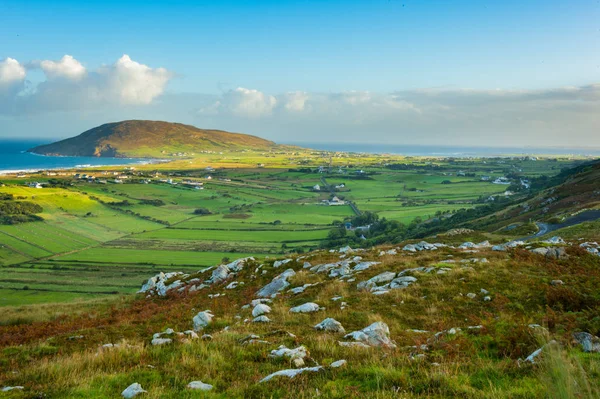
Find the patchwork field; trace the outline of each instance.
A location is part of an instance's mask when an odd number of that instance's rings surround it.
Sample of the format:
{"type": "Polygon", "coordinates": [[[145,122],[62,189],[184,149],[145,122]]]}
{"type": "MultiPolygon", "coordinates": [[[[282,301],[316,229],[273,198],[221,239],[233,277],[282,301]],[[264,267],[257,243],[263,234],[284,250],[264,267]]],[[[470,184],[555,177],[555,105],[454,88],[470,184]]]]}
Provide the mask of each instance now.
{"type": "MultiPolygon", "coordinates": [[[[42,206],[42,221],[11,225],[0,225],[0,266],[3,272],[0,281],[0,306],[85,299],[133,293],[143,280],[159,271],[180,270],[194,271],[221,263],[224,259],[244,256],[271,257],[290,252],[300,253],[316,249],[324,245],[333,226],[363,212],[373,212],[383,218],[409,224],[416,219],[425,220],[475,206],[484,198],[505,193],[507,186],[481,179],[504,176],[517,170],[525,177],[548,175],[577,162],[570,159],[530,161],[521,159],[453,160],[392,157],[341,153],[332,158],[317,152],[267,157],[245,154],[236,157],[213,154],[187,162],[177,161],[160,166],[146,165],[141,172],[120,171],[129,175],[124,184],[100,184],[70,177],[62,180],[68,183],[40,189],[27,187],[26,182],[50,180],[42,175],[25,178],[6,177],[0,192],[42,206]],[[347,203],[330,207],[322,202],[336,196],[347,203]],[[207,172],[204,167],[208,164],[227,167],[207,172]],[[187,180],[203,184],[203,190],[194,189],[187,180]],[[317,173],[319,165],[325,173],[317,173]],[[254,168],[259,163],[266,167],[254,168]]],[[[101,172],[109,176],[115,172],[101,172]]]]}

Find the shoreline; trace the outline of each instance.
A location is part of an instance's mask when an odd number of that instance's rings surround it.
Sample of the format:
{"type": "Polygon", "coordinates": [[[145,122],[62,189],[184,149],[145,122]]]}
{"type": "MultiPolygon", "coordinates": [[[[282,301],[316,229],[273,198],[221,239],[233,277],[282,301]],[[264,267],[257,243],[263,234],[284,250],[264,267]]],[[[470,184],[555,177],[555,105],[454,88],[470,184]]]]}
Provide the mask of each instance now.
{"type": "MultiPolygon", "coordinates": [[[[80,169],[89,169],[111,167],[118,167],[132,165],[143,165],[167,163],[171,160],[163,159],[149,159],[128,163],[106,164],[90,165],[92,164],[82,164],[70,166],[43,168],[34,168],[12,169],[4,169],[0,170],[0,176],[3,176],[24,173],[34,174],[46,171],[60,171],[80,169]]],[[[39,156],[55,158],[72,158],[69,156],[63,156],[57,157],[40,154],[33,154],[39,156]]],[[[137,159],[135,158],[120,158],[124,160],[131,159],[137,159]]]]}

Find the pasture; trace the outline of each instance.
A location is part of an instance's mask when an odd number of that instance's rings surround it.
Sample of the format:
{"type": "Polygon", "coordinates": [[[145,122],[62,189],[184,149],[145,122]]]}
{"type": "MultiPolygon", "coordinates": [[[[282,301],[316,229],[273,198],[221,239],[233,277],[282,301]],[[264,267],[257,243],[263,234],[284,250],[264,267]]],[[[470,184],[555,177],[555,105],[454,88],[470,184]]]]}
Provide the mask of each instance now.
{"type": "MultiPolygon", "coordinates": [[[[12,225],[0,225],[0,306],[69,301],[135,293],[143,281],[160,271],[194,271],[219,264],[225,258],[280,256],[289,252],[303,252],[319,248],[334,224],[356,215],[350,205],[328,206],[322,202],[335,196],[353,203],[360,212],[369,211],[409,225],[416,217],[426,220],[439,214],[475,206],[479,199],[504,193],[507,187],[482,180],[482,175],[494,178],[518,171],[524,176],[548,175],[574,164],[575,160],[465,159],[411,158],[385,155],[329,153],[300,151],[296,153],[260,154],[206,154],[191,160],[178,160],[165,164],[140,166],[139,171],[120,170],[130,175],[124,184],[103,184],[67,178],[68,184],[60,187],[30,188],[24,184],[30,181],[49,181],[43,174],[25,178],[5,177],[0,192],[41,205],[43,221],[12,225]],[[197,190],[184,183],[189,179],[203,183],[205,189],[197,190]],[[217,170],[204,170],[210,164],[217,170]],[[319,165],[325,173],[316,172],[319,165]]],[[[85,170],[104,179],[121,168],[112,166],[105,171],[85,170]]]]}

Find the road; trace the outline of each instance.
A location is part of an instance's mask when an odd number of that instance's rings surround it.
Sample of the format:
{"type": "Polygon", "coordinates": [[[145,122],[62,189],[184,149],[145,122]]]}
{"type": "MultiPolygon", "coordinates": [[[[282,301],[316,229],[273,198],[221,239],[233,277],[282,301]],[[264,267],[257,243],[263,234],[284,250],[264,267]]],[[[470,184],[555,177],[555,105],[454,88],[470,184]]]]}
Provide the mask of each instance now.
{"type": "Polygon", "coordinates": [[[568,227],[579,224],[585,222],[594,221],[600,219],[600,210],[591,210],[589,211],[585,211],[578,214],[567,219],[563,222],[558,224],[552,224],[540,222],[536,222],[537,227],[539,229],[537,233],[529,236],[517,239],[517,240],[522,241],[542,236],[550,232],[563,228],[568,227]]]}

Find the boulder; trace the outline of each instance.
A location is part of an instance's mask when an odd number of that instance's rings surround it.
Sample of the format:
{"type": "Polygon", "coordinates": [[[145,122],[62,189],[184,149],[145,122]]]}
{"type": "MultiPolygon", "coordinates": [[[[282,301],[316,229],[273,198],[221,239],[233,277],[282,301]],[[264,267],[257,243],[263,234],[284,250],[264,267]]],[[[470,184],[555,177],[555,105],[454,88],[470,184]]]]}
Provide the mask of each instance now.
{"type": "Polygon", "coordinates": [[[395,348],[396,346],[389,337],[389,327],[384,322],[376,322],[359,331],[355,331],[343,337],[346,338],[350,338],[370,346],[381,346],[389,348],[395,348]]]}
{"type": "Polygon", "coordinates": [[[546,258],[551,259],[558,259],[560,260],[569,258],[569,256],[566,252],[565,248],[563,247],[559,247],[555,248],[548,248],[548,250],[546,254],[545,253],[546,258]]]}
{"type": "Polygon", "coordinates": [[[318,330],[332,332],[343,333],[346,331],[345,330],[341,323],[332,318],[327,318],[320,323],[314,326],[314,328],[318,330]]]}
{"type": "Polygon", "coordinates": [[[201,330],[209,324],[212,320],[214,316],[210,310],[206,310],[202,312],[199,312],[193,319],[193,326],[194,331],[199,331],[201,330]]]}
{"type": "Polygon", "coordinates": [[[257,317],[252,320],[253,323],[270,323],[271,321],[267,316],[263,315],[257,317]]]}
{"type": "Polygon", "coordinates": [[[267,314],[271,312],[271,307],[267,306],[269,305],[261,304],[257,304],[252,311],[252,316],[256,318],[257,317],[262,315],[267,314]]]}
{"type": "Polygon", "coordinates": [[[414,277],[410,276],[403,276],[393,279],[390,283],[390,288],[393,289],[400,289],[408,287],[411,284],[417,281],[418,280],[414,277]]]}
{"type": "Polygon", "coordinates": [[[142,393],[148,392],[144,390],[139,383],[133,383],[122,392],[121,395],[125,398],[132,398],[142,393]]]}
{"type": "Polygon", "coordinates": [[[213,386],[209,384],[204,383],[201,381],[191,381],[187,386],[188,389],[204,391],[209,391],[213,389],[213,386]]]}
{"type": "Polygon", "coordinates": [[[339,360],[332,363],[330,365],[331,368],[339,368],[345,366],[347,363],[347,361],[342,359],[343,360],[339,360]]]}
{"type": "Polygon", "coordinates": [[[584,352],[600,353],[600,338],[596,337],[589,333],[585,332],[578,332],[573,334],[574,339],[581,345],[584,352]]]}
{"type": "Polygon", "coordinates": [[[276,277],[268,284],[261,289],[256,293],[256,296],[266,298],[275,296],[279,292],[287,288],[290,284],[286,279],[295,275],[294,269],[288,269],[276,277]]]}
{"type": "Polygon", "coordinates": [[[292,259],[285,259],[283,260],[275,261],[273,265],[274,268],[277,268],[288,263],[292,261],[292,259]]]}
{"type": "Polygon", "coordinates": [[[324,309],[317,304],[312,302],[308,302],[301,305],[294,307],[290,309],[290,312],[295,313],[310,313],[319,311],[324,309]]]}

